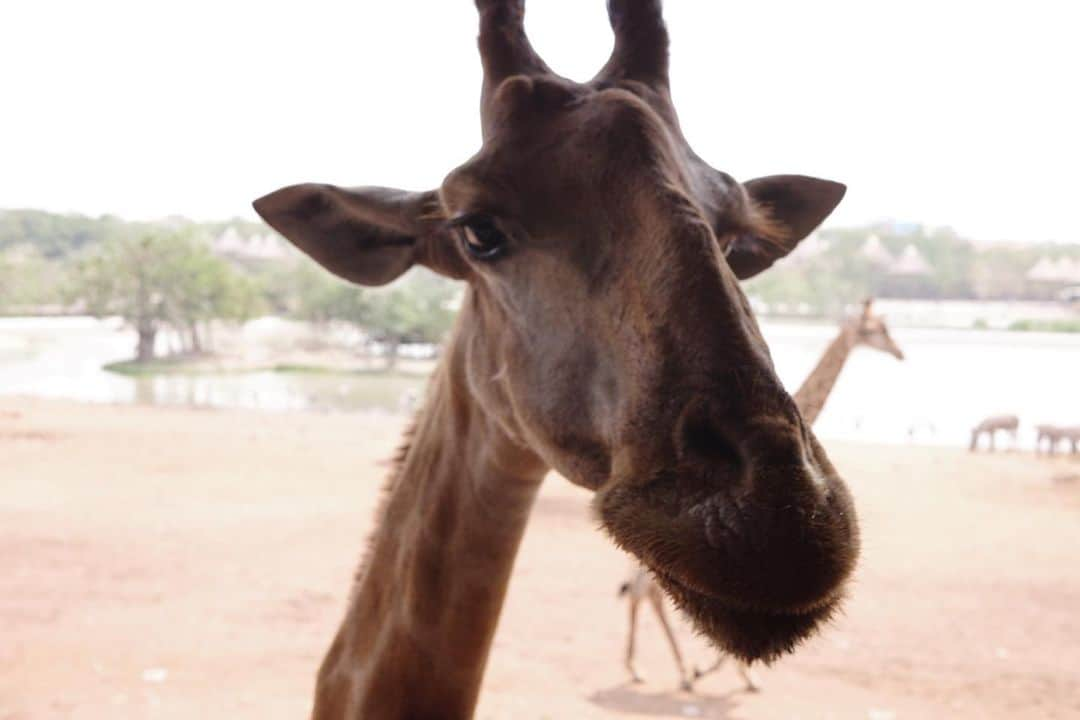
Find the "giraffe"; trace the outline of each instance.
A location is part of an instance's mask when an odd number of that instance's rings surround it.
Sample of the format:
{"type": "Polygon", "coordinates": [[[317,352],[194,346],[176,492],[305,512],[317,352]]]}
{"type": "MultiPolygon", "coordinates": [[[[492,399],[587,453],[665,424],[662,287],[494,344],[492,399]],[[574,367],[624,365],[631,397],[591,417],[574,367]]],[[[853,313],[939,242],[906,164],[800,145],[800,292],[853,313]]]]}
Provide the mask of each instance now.
{"type": "Polygon", "coordinates": [[[819,361],[793,396],[805,422],[811,425],[815,423],[852,351],[860,345],[884,352],[902,361],[904,354],[891,338],[885,320],[873,312],[873,302],[869,299],[863,302],[862,313],[842,325],[839,334],[827,347],[819,361]]]}
{"type": "MultiPolygon", "coordinates": [[[[818,364],[804,381],[794,397],[805,422],[812,423],[821,411],[851,351],[858,347],[863,346],[887,353],[899,360],[904,360],[904,354],[892,338],[884,318],[873,312],[871,298],[863,302],[862,312],[841,325],[840,333],[829,345],[818,364]]],[[[664,610],[662,595],[647,568],[635,562],[629,579],[620,587],[619,595],[629,597],[629,629],[624,664],[633,682],[643,682],[634,663],[636,642],[637,614],[641,601],[646,600],[656,615],[671,649],[679,676],[680,689],[691,691],[695,681],[719,669],[728,658],[721,651],[713,664],[704,669],[694,668],[692,673],[687,670],[679,647],[664,610]]],[[[756,692],[761,687],[747,662],[736,657],[735,665],[747,691],[756,692]]]]}
{"type": "Polygon", "coordinates": [[[282,188],[254,201],[255,210],[271,226],[330,272],[361,286],[386,284],[417,264],[465,283],[462,307],[393,470],[342,621],[317,674],[312,718],[471,718],[514,561],[539,485],[550,469],[593,492],[591,506],[603,531],[652,570],[663,588],[712,643],[743,659],[770,659],[790,651],[839,609],[858,554],[858,525],[850,493],[779,380],[739,280],[754,276],[788,253],[831,213],[846,192],[842,184],[801,175],[778,175],[741,182],[709,166],[691,150],[679,128],[668,82],[668,39],[659,0],[610,0],[607,6],[616,41],[610,59],[593,80],[579,84],[552,73],[526,40],[523,0],[478,0],[481,67],[481,149],[428,192],[306,183],[282,188]]]}
{"type": "Polygon", "coordinates": [[[972,429],[969,449],[972,453],[977,450],[979,437],[985,433],[989,439],[989,448],[992,452],[995,448],[995,439],[997,431],[1003,431],[1011,435],[1014,447],[1016,443],[1019,419],[1016,415],[991,416],[983,420],[972,429]]]}

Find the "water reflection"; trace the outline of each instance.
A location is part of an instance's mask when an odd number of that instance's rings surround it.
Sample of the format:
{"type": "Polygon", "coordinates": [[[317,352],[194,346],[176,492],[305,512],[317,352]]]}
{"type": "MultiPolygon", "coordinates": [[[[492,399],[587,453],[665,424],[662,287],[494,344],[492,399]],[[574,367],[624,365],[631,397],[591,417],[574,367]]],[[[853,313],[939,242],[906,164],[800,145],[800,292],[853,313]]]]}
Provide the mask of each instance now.
{"type": "MultiPolygon", "coordinates": [[[[1080,336],[979,331],[930,330],[896,328],[893,335],[908,356],[904,363],[871,351],[855,350],[815,428],[821,437],[892,443],[966,444],[970,427],[982,417],[997,413],[1016,413],[1022,418],[1021,445],[1034,446],[1033,427],[1036,423],[1080,424],[1080,336]]],[[[19,319],[0,319],[0,393],[100,402],[242,408],[283,411],[399,412],[407,399],[422,391],[424,378],[355,374],[315,374],[266,372],[128,377],[102,371],[102,365],[129,357],[134,343],[131,333],[115,324],[85,318],[19,319]]],[[[836,327],[766,323],[762,326],[782,380],[793,390],[809,372],[836,331],[836,327]]]]}

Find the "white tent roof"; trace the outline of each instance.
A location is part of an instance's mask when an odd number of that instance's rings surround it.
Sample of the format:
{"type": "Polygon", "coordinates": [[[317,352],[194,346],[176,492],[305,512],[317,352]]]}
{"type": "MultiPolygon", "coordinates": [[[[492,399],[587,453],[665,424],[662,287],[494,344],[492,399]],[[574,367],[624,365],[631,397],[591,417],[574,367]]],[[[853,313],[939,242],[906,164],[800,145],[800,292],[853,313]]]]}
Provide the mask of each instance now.
{"type": "Polygon", "coordinates": [[[913,244],[908,244],[904,249],[900,256],[892,265],[889,269],[889,274],[894,275],[917,276],[931,274],[932,268],[919,251],[913,244]]]}
{"type": "Polygon", "coordinates": [[[863,256],[875,264],[883,266],[891,265],[894,261],[893,257],[876,234],[871,234],[864,243],[859,252],[863,256]]]}

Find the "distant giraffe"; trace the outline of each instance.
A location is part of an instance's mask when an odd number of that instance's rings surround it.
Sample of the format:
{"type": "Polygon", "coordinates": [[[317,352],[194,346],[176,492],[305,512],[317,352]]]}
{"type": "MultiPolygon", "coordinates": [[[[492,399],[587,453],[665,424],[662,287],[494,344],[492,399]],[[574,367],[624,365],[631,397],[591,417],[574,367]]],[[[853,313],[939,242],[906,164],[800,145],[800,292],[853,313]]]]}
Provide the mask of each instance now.
{"type": "MultiPolygon", "coordinates": [[[[860,314],[844,322],[837,337],[829,345],[818,363],[793,397],[806,424],[813,424],[821,412],[836,381],[850,354],[856,347],[864,346],[887,353],[899,360],[904,360],[904,354],[892,339],[883,317],[873,314],[873,299],[866,299],[860,314]]],[[[722,652],[714,663],[703,670],[695,667],[692,674],[687,672],[682,655],[664,609],[662,593],[645,566],[635,563],[629,579],[620,586],[619,595],[629,599],[629,628],[625,659],[625,666],[634,682],[643,682],[634,664],[635,646],[638,609],[642,600],[647,600],[658,618],[670,646],[679,674],[681,688],[690,692],[695,681],[721,667],[728,657],[722,652]]],[[[736,668],[742,679],[746,690],[756,692],[760,687],[747,662],[735,659],[736,668]]]]}
{"type": "Polygon", "coordinates": [[[1015,415],[991,416],[983,420],[972,429],[969,450],[973,452],[977,450],[979,437],[985,433],[989,439],[989,447],[991,451],[995,450],[995,436],[998,431],[1004,431],[1011,435],[1015,447],[1019,420],[1015,415]]]}

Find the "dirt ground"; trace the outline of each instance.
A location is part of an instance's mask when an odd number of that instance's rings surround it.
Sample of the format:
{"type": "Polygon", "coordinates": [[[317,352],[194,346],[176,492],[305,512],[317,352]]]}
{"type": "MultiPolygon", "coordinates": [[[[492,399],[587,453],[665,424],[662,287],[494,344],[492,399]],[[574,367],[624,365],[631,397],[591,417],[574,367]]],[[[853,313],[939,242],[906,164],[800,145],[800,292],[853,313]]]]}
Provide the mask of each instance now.
{"type": "MultiPolygon", "coordinates": [[[[371,416],[249,413],[82,405],[0,398],[0,720],[59,718],[305,718],[315,670],[342,610],[351,575],[372,521],[373,505],[402,421],[371,416]]],[[[587,494],[555,476],[546,481],[518,562],[482,693],[479,718],[725,718],[729,719],[1080,718],[1080,482],[1052,482],[1054,476],[1080,473],[1080,463],[1011,453],[970,455],[960,449],[831,445],[831,456],[853,486],[863,523],[864,555],[846,615],[795,655],[759,672],[764,692],[745,694],[731,667],[705,679],[694,695],[679,692],[666,646],[651,616],[642,620],[639,663],[649,682],[629,686],[620,663],[627,617],[615,594],[629,563],[593,527],[586,510],[587,494]]],[[[692,661],[706,663],[711,652],[682,625],[680,631],[692,661]]]]}

